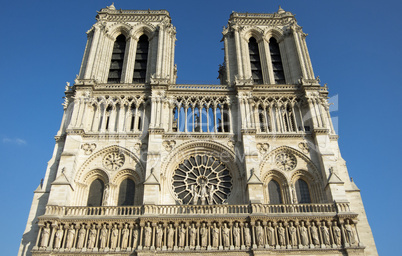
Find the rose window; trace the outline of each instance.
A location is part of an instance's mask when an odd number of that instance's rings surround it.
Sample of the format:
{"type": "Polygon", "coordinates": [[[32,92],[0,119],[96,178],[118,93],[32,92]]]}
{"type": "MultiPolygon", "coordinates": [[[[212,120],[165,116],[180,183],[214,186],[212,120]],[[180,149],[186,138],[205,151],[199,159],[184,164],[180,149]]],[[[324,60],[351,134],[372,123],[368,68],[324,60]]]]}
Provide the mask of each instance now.
{"type": "Polygon", "coordinates": [[[277,154],[275,159],[276,161],[276,165],[281,169],[285,171],[289,171],[294,169],[296,167],[297,161],[294,155],[285,152],[277,154]]]}
{"type": "Polygon", "coordinates": [[[215,157],[204,155],[199,155],[195,156],[192,156],[182,162],[174,172],[172,179],[172,185],[175,196],[180,204],[220,204],[225,203],[232,189],[232,178],[228,169],[225,164],[215,157]]]}
{"type": "Polygon", "coordinates": [[[108,154],[104,157],[103,162],[104,166],[109,169],[114,171],[118,169],[124,165],[125,159],[124,154],[117,152],[113,152],[108,154]]]}

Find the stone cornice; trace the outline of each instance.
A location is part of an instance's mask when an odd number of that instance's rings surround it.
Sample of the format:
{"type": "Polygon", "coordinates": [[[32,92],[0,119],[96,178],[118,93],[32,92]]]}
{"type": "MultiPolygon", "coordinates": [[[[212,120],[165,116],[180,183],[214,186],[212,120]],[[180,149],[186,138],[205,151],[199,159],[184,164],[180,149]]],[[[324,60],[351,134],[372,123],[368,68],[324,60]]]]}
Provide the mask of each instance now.
{"type": "Polygon", "coordinates": [[[296,22],[296,20],[293,14],[289,12],[285,12],[280,14],[278,13],[265,14],[257,13],[244,13],[232,12],[229,19],[229,24],[244,25],[260,25],[264,26],[271,25],[271,26],[278,25],[285,25],[292,24],[296,22]]]}
{"type": "Polygon", "coordinates": [[[269,134],[257,133],[255,136],[256,139],[270,139],[281,138],[279,139],[288,138],[300,138],[311,137],[311,134],[307,133],[291,133],[287,134],[285,133],[269,134]]]}
{"type": "Polygon", "coordinates": [[[163,139],[176,139],[174,138],[183,139],[204,139],[208,140],[215,139],[232,139],[234,136],[234,134],[230,133],[185,133],[181,132],[179,133],[166,133],[163,135],[163,139]]]}
{"type": "Polygon", "coordinates": [[[97,17],[96,15],[97,20],[111,22],[164,22],[169,23],[171,22],[171,18],[168,11],[164,10],[119,10],[108,8],[104,8],[99,11],[97,17]]]}

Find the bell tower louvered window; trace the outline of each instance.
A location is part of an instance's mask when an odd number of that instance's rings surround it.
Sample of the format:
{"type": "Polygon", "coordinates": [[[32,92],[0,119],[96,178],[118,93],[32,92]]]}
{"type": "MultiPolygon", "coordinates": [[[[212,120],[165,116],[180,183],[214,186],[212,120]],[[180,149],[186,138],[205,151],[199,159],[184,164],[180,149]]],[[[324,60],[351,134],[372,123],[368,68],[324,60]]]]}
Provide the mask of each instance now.
{"type": "Polygon", "coordinates": [[[251,37],[249,40],[249,48],[250,62],[251,68],[252,78],[255,84],[262,84],[263,82],[263,78],[261,66],[258,44],[255,38],[251,37]]]}
{"type": "Polygon", "coordinates": [[[278,84],[284,84],[286,83],[284,73],[281,57],[280,49],[276,39],[271,37],[269,45],[271,58],[275,83],[278,84]]]}
{"type": "Polygon", "coordinates": [[[149,45],[148,38],[146,35],[142,35],[139,39],[137,46],[135,62],[134,69],[133,79],[133,83],[145,83],[146,74],[147,68],[148,53],[149,45]]]}
{"type": "Polygon", "coordinates": [[[123,66],[124,56],[125,55],[126,39],[124,35],[119,35],[116,39],[115,43],[114,43],[111,61],[109,72],[108,81],[108,83],[120,83],[123,66]]]}

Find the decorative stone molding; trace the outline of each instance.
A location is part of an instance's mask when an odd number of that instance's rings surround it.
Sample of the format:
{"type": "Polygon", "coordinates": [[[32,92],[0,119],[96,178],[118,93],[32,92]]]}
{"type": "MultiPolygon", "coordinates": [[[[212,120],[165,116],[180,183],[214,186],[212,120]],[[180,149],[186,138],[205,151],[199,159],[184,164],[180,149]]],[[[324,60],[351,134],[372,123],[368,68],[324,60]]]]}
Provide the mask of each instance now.
{"type": "Polygon", "coordinates": [[[165,140],[165,142],[164,140],[162,144],[165,148],[165,150],[169,152],[170,151],[171,151],[176,144],[176,141],[172,140],[165,140]]]}
{"type": "Polygon", "coordinates": [[[88,155],[92,154],[92,153],[96,148],[96,144],[94,143],[86,143],[81,145],[81,149],[83,150],[86,155],[88,155]]]}
{"type": "Polygon", "coordinates": [[[257,143],[256,148],[257,146],[257,150],[259,150],[260,154],[264,155],[265,154],[268,152],[270,145],[267,143],[257,143]]]}
{"type": "Polygon", "coordinates": [[[298,145],[298,146],[303,152],[307,154],[308,152],[309,154],[310,149],[307,142],[300,142],[298,145]]]}

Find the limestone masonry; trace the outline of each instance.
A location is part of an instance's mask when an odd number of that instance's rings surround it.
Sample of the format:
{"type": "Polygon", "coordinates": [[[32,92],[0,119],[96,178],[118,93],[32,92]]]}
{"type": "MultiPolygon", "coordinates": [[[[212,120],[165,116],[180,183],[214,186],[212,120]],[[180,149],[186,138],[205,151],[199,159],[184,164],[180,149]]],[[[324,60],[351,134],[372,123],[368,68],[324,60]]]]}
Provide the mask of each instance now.
{"type": "Polygon", "coordinates": [[[350,178],[339,148],[329,111],[327,87],[315,77],[306,44],[306,36],[292,14],[281,9],[272,14],[232,13],[222,32],[225,52],[224,62],[219,68],[220,85],[176,84],[177,70],[174,61],[176,31],[166,10],[118,10],[112,5],[98,11],[97,21],[87,33],[88,38],[79,74],[72,85],[66,85],[63,120],[56,136],[56,144],[43,181],[36,190],[20,247],[19,255],[266,255],[378,255],[372,233],[364,209],[359,190],[350,178]]]}

